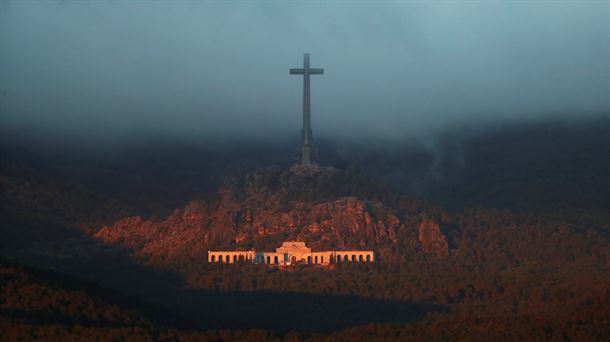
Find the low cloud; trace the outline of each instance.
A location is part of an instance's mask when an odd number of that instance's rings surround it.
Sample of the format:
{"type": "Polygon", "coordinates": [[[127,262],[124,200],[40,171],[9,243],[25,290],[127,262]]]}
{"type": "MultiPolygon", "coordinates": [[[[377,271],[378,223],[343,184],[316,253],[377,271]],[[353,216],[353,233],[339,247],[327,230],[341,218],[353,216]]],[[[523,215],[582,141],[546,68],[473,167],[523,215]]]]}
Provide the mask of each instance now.
{"type": "Polygon", "coordinates": [[[38,2],[4,1],[0,7],[0,121],[5,133],[17,136],[33,133],[61,138],[68,137],[99,141],[170,138],[192,140],[216,140],[265,139],[297,135],[300,130],[302,78],[288,74],[288,68],[301,66],[303,52],[310,52],[312,66],[325,68],[325,75],[312,77],[313,136],[340,139],[398,139],[427,135],[454,125],[473,125],[554,117],[569,118],[610,113],[608,5],[605,1],[544,2],[334,3],[254,3],[78,1],[38,2]]]}

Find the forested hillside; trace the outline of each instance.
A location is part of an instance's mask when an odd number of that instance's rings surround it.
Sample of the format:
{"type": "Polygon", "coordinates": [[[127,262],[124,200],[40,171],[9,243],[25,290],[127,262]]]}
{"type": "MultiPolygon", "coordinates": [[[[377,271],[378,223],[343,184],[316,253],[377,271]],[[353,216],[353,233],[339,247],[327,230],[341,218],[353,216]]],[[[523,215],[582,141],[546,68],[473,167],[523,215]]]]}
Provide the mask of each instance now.
{"type": "Polygon", "coordinates": [[[610,239],[608,220],[608,136],[601,133],[610,126],[606,119],[565,126],[552,123],[449,135],[439,141],[437,152],[415,144],[393,145],[381,150],[372,145],[358,156],[341,146],[329,144],[327,159],[335,168],[315,175],[297,175],[288,171],[286,165],[268,166],[290,154],[280,147],[250,146],[247,152],[230,146],[222,150],[174,145],[152,150],[132,148],[109,154],[53,148],[34,150],[25,144],[3,143],[0,204],[0,253],[15,261],[1,261],[1,325],[11,338],[74,339],[133,336],[144,340],[176,338],[210,340],[358,340],[451,339],[509,340],[534,339],[601,340],[610,335],[610,239]],[[206,263],[208,249],[272,250],[285,240],[301,240],[314,249],[373,249],[377,258],[375,264],[337,263],[326,268],[301,265],[283,270],[260,265],[206,263]],[[29,268],[33,266],[55,269],[70,276],[29,268]]]}

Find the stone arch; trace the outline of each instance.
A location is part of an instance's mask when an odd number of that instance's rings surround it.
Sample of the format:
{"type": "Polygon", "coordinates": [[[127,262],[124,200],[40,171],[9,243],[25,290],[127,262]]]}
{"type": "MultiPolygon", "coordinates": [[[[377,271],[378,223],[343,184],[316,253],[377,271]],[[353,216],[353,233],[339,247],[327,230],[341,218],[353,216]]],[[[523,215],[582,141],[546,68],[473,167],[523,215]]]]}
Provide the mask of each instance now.
{"type": "Polygon", "coordinates": [[[319,257],[321,258],[321,259],[320,263],[324,263],[324,256],[319,257]]]}
{"type": "Polygon", "coordinates": [[[351,257],[351,261],[354,262],[356,261],[356,257],[355,254],[352,254],[351,257]]]}
{"type": "Polygon", "coordinates": [[[315,264],[318,264],[318,256],[315,256],[314,261],[315,264]]]}
{"type": "Polygon", "coordinates": [[[371,256],[370,255],[366,255],[366,261],[368,262],[372,261],[370,259],[371,256]]]}
{"type": "Polygon", "coordinates": [[[358,261],[361,262],[363,262],[363,256],[361,253],[358,257],[358,261]]]}
{"type": "Polygon", "coordinates": [[[215,261],[215,255],[211,255],[211,262],[214,263],[215,261]]]}
{"type": "Polygon", "coordinates": [[[278,264],[279,260],[278,262],[278,256],[274,256],[274,264],[278,264]]]}
{"type": "Polygon", "coordinates": [[[271,257],[269,256],[267,256],[267,264],[271,264],[271,257]]]}
{"type": "Polygon", "coordinates": [[[233,263],[236,263],[237,261],[237,255],[233,255],[233,263]]]}
{"type": "Polygon", "coordinates": [[[245,259],[246,259],[245,255],[241,254],[240,254],[238,258],[239,262],[241,263],[245,263],[245,259]]]}
{"type": "Polygon", "coordinates": [[[310,264],[311,264],[311,256],[308,256],[307,259],[307,263],[310,264]]]}

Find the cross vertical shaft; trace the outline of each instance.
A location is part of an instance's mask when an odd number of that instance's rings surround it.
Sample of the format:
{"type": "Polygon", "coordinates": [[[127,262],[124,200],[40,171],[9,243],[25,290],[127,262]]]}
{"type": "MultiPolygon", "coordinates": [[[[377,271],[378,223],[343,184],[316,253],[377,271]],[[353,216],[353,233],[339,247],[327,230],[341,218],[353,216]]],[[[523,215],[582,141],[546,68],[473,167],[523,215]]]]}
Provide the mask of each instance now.
{"type": "Polygon", "coordinates": [[[306,53],[304,56],[303,89],[303,115],[302,138],[302,143],[309,145],[312,140],[311,123],[310,90],[309,54],[306,53]]]}
{"type": "Polygon", "coordinates": [[[301,144],[299,154],[299,162],[301,166],[308,167],[316,163],[316,157],[315,149],[313,145],[313,136],[311,126],[310,90],[310,75],[323,74],[323,69],[319,68],[310,68],[309,58],[309,54],[305,52],[304,57],[303,68],[295,69],[290,69],[290,74],[303,75],[303,120],[301,134],[301,144]]]}

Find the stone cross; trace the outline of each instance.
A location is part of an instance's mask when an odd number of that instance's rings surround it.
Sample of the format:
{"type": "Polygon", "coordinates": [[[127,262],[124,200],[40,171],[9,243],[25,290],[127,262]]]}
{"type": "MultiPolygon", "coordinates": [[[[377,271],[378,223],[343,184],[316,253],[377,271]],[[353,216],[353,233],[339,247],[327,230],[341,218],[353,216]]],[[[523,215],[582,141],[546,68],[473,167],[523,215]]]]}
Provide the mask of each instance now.
{"type": "Polygon", "coordinates": [[[313,139],[311,127],[310,96],[310,75],[321,75],[325,71],[321,68],[310,68],[309,61],[309,53],[304,53],[304,63],[303,68],[293,68],[288,72],[291,74],[303,75],[303,119],[301,135],[300,158],[300,166],[308,167],[315,164],[317,160],[317,154],[313,144],[313,139]]]}

